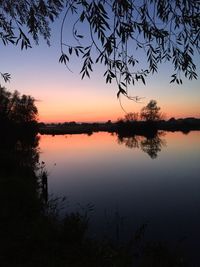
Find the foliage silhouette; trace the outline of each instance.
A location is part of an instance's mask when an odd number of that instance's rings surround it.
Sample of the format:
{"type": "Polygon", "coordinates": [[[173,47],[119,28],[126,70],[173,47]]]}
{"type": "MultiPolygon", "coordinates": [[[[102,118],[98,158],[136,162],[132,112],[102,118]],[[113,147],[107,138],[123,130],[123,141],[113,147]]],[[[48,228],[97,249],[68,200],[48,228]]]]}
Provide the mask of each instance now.
{"type": "Polygon", "coordinates": [[[12,93],[5,89],[4,87],[0,86],[0,123],[4,131],[12,131],[12,133],[15,131],[19,132],[20,131],[36,131],[37,129],[37,121],[38,111],[36,106],[35,105],[35,99],[30,96],[24,95],[20,96],[19,92],[15,91],[16,92],[12,93]]]}
{"type": "Polygon", "coordinates": [[[158,152],[160,152],[165,145],[166,147],[166,142],[164,138],[162,137],[166,134],[165,133],[161,131],[158,131],[150,135],[147,132],[145,136],[137,135],[119,135],[118,133],[118,143],[121,144],[126,144],[124,145],[132,149],[140,149],[144,152],[146,153],[153,159],[157,158],[158,154],[158,152]]]}
{"type": "Polygon", "coordinates": [[[0,26],[2,31],[0,38],[4,45],[12,44],[15,45],[21,44],[21,49],[32,47],[29,38],[30,35],[37,44],[39,40],[39,36],[42,36],[47,42],[49,45],[50,35],[50,22],[53,22],[59,14],[61,10],[64,6],[64,0],[48,1],[39,1],[35,0],[29,1],[19,1],[15,0],[11,1],[3,0],[0,4],[1,12],[0,19],[1,23],[0,26]]]}
{"type": "Polygon", "coordinates": [[[119,144],[125,144],[126,147],[127,145],[127,147],[132,149],[135,148],[139,148],[140,146],[140,139],[141,137],[136,135],[130,136],[128,136],[118,135],[118,140],[117,140],[119,144]]]}
{"type": "MultiPolygon", "coordinates": [[[[39,37],[42,36],[46,41],[49,46],[50,43],[50,38],[51,34],[50,23],[54,21],[58,16],[64,6],[64,0],[49,1],[43,0],[38,1],[34,0],[29,1],[23,0],[22,1],[14,0],[10,1],[4,0],[0,2],[0,39],[4,45],[20,45],[21,49],[31,48],[31,42],[30,38],[32,38],[37,45],[39,41],[39,37]]],[[[9,81],[11,77],[9,73],[4,73],[0,72],[0,76],[2,77],[5,82],[9,81]]]]}
{"type": "Polygon", "coordinates": [[[160,111],[160,107],[157,106],[157,102],[155,100],[151,100],[147,105],[148,106],[143,107],[140,114],[141,119],[142,119],[148,122],[153,122],[158,121],[162,119],[162,115],[160,111]]]}
{"type": "Polygon", "coordinates": [[[135,112],[131,112],[126,114],[125,114],[124,118],[126,122],[130,122],[131,120],[131,122],[138,121],[139,118],[139,114],[135,112]]]}
{"type": "Polygon", "coordinates": [[[158,158],[157,157],[159,152],[161,151],[162,147],[166,146],[166,142],[162,137],[164,136],[164,132],[159,132],[153,137],[148,138],[148,137],[144,140],[142,140],[140,144],[141,150],[148,154],[152,159],[158,158]]]}
{"type": "MultiPolygon", "coordinates": [[[[64,15],[61,27],[60,39],[61,53],[59,61],[68,67],[69,60],[73,55],[79,57],[82,62],[82,68],[80,72],[83,78],[88,75],[89,78],[95,63],[99,63],[105,65],[105,71],[104,76],[107,83],[111,83],[114,78],[117,82],[118,88],[118,97],[122,94],[136,101],[139,97],[131,97],[128,92],[128,85],[140,81],[145,84],[145,78],[148,74],[158,72],[159,64],[168,61],[174,68],[174,72],[171,77],[171,81],[182,85],[181,72],[189,79],[197,79],[196,66],[194,62],[195,53],[199,53],[200,23],[199,15],[200,5],[199,1],[191,0],[177,0],[173,1],[155,0],[145,0],[139,1],[123,0],[125,1],[115,0],[110,1],[102,0],[83,1],[71,0],[67,1],[61,0],[52,1],[48,0],[32,1],[10,1],[4,0],[0,2],[1,13],[0,18],[0,25],[1,33],[0,38],[4,45],[11,44],[16,45],[20,44],[22,49],[31,47],[31,37],[37,44],[41,35],[49,45],[51,24],[60,14],[63,10],[64,15]],[[136,50],[141,50],[144,54],[146,61],[143,66],[135,54],[136,50]],[[65,39],[70,39],[70,31],[76,45],[65,42],[65,39]],[[70,22],[65,29],[67,18],[70,22]],[[67,34],[67,38],[65,38],[65,31],[67,34]]],[[[0,73],[5,81],[9,80],[9,74],[5,73],[0,73]]]]}
{"type": "Polygon", "coordinates": [[[102,0],[98,1],[69,1],[68,6],[64,18],[61,31],[61,53],[60,62],[68,66],[68,63],[72,54],[81,58],[82,64],[82,68],[80,72],[83,78],[90,75],[93,70],[95,63],[99,63],[105,65],[105,71],[104,75],[107,83],[111,83],[114,78],[117,82],[118,86],[118,97],[122,94],[138,102],[138,97],[130,97],[128,91],[128,85],[140,81],[145,84],[145,77],[150,73],[157,72],[160,63],[168,61],[174,66],[171,82],[182,83],[181,72],[189,79],[197,78],[196,69],[195,65],[192,59],[195,51],[199,52],[199,14],[200,4],[196,1],[160,1],[154,0],[132,1],[127,0],[123,1],[115,0],[110,1],[102,0]],[[75,46],[64,41],[64,23],[67,18],[70,19],[74,16],[74,23],[71,28],[72,35],[77,45],[75,46]],[[136,55],[137,50],[143,51],[146,61],[144,66],[136,55]],[[82,22],[89,31],[83,32],[81,26],[82,22]]]}

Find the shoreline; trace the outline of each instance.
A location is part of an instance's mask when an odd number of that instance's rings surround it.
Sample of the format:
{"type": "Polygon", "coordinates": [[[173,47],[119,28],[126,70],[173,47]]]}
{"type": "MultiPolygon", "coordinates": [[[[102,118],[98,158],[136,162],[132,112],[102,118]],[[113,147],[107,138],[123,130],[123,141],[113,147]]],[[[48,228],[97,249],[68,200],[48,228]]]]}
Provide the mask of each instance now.
{"type": "Polygon", "coordinates": [[[53,124],[49,124],[41,123],[38,124],[39,128],[38,132],[41,134],[49,134],[53,135],[66,134],[86,134],[90,135],[94,132],[107,132],[121,134],[130,135],[128,134],[135,135],[149,135],[155,134],[159,131],[182,131],[183,133],[187,133],[194,130],[200,130],[200,119],[192,118],[187,118],[183,119],[174,120],[176,119],[171,119],[167,121],[161,120],[163,121],[123,121],[123,120],[116,122],[111,122],[109,121],[105,123],[78,123],[74,122],[53,124]]]}

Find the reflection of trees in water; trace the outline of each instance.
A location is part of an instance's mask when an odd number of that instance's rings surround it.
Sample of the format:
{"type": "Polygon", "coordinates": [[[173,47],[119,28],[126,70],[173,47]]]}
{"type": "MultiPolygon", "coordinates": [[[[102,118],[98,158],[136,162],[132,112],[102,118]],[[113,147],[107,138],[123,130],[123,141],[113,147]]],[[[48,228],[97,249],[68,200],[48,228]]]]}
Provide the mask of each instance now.
{"type": "Polygon", "coordinates": [[[17,136],[13,132],[13,136],[9,135],[8,139],[1,135],[0,154],[0,182],[2,182],[4,186],[2,190],[6,193],[8,197],[12,198],[15,193],[23,195],[24,191],[29,191],[30,194],[36,195],[37,190],[38,186],[38,178],[35,173],[38,167],[39,157],[38,142],[39,144],[39,137],[35,135],[17,136]],[[16,186],[16,188],[13,187],[16,186]]]}
{"type": "MultiPolygon", "coordinates": [[[[1,248],[0,255],[2,266],[6,265],[7,261],[9,260],[9,264],[14,263],[18,258],[19,262],[22,258],[26,258],[25,254],[30,252],[31,240],[37,228],[37,223],[42,217],[42,206],[45,201],[41,198],[45,195],[40,193],[40,189],[41,183],[39,178],[36,174],[36,170],[38,169],[39,153],[38,147],[39,137],[35,135],[17,136],[13,132],[13,138],[10,134],[8,139],[1,136],[0,153],[0,189],[1,203],[0,226],[0,235],[3,246],[1,248]]],[[[44,185],[46,189],[48,187],[44,185]]],[[[15,265],[8,265],[11,266],[15,266],[15,265]]]]}
{"type": "Polygon", "coordinates": [[[141,147],[139,146],[140,138],[142,137],[138,136],[134,135],[135,136],[122,137],[124,136],[118,136],[118,143],[121,144],[126,144],[124,145],[130,148],[137,148],[141,147]]]}
{"type": "MultiPolygon", "coordinates": [[[[63,220],[58,220],[54,209],[57,208],[56,203],[48,199],[43,189],[48,191],[47,184],[47,176],[45,172],[45,166],[42,161],[37,177],[34,171],[38,170],[38,138],[36,135],[34,138],[9,140],[10,142],[3,140],[0,145],[0,156],[2,160],[0,163],[0,190],[1,202],[0,225],[1,248],[0,252],[1,266],[20,266],[24,267],[62,266],[132,266],[136,258],[136,266],[138,261],[138,255],[135,259],[135,250],[144,263],[146,258],[149,266],[149,256],[156,255],[153,247],[149,249],[146,257],[140,242],[143,237],[143,225],[136,233],[132,240],[125,245],[117,243],[108,242],[91,239],[85,234],[88,227],[88,218],[86,212],[82,215],[78,213],[67,214],[63,220]],[[38,187],[39,178],[41,182],[41,188],[38,187]]],[[[141,148],[141,144],[145,147],[151,148],[153,142],[145,143],[145,137],[139,136],[134,136],[130,137],[119,137],[119,143],[125,143],[128,147],[135,148],[141,148]]],[[[171,254],[166,254],[166,258],[160,266],[166,266],[165,261],[171,258],[171,254]]],[[[153,146],[155,151],[155,144],[158,145],[158,141],[160,137],[157,136],[153,146]]],[[[117,238],[119,235],[119,224],[117,220],[117,238]]],[[[119,214],[116,214],[116,220],[120,219],[119,214]]],[[[169,252],[163,249],[162,253],[169,252]]],[[[160,263],[160,254],[158,254],[159,260],[160,263]]]]}
{"type": "Polygon", "coordinates": [[[39,141],[39,136],[36,136],[30,140],[18,140],[15,146],[15,150],[16,158],[18,162],[21,166],[28,166],[34,170],[37,166],[37,164],[39,161],[39,151],[38,147],[39,141]]]}
{"type": "Polygon", "coordinates": [[[153,159],[157,158],[158,154],[162,149],[163,146],[166,146],[166,140],[162,137],[166,135],[165,134],[165,133],[160,131],[155,134],[150,136],[141,136],[137,135],[129,136],[118,136],[118,143],[121,144],[126,144],[124,145],[132,149],[135,148],[139,148],[144,152],[146,153],[153,159]]]}
{"type": "Polygon", "coordinates": [[[163,146],[166,146],[166,140],[162,138],[165,134],[164,132],[158,132],[154,137],[148,138],[147,137],[143,140],[141,141],[140,146],[143,152],[144,151],[146,153],[153,159],[157,158],[158,154],[162,149],[163,146]]]}
{"type": "Polygon", "coordinates": [[[14,180],[18,177],[23,177],[25,172],[27,174],[27,180],[31,179],[35,177],[35,172],[38,166],[39,158],[39,148],[38,150],[39,137],[35,135],[25,136],[27,137],[21,136],[17,136],[19,137],[9,135],[6,139],[5,136],[1,136],[0,153],[0,169],[1,177],[7,176],[11,177],[12,176],[14,180]]]}

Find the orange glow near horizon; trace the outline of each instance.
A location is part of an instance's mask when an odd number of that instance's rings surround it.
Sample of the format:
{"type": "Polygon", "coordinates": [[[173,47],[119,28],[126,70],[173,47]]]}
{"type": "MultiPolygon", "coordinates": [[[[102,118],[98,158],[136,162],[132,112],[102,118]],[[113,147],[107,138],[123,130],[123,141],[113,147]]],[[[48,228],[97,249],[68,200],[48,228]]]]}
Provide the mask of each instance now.
{"type": "Polygon", "coordinates": [[[44,122],[65,122],[69,121],[84,122],[101,122],[110,120],[115,122],[119,118],[124,116],[124,113],[120,106],[118,101],[115,99],[109,99],[105,101],[105,99],[99,99],[97,100],[90,98],[82,102],[80,99],[70,100],[72,101],[62,99],[55,104],[55,102],[51,100],[51,101],[43,103],[44,102],[38,102],[37,105],[39,113],[39,121],[44,122]]]}
{"type": "MultiPolygon", "coordinates": [[[[161,107],[161,111],[164,115],[165,119],[168,119],[172,117],[176,118],[195,117],[200,118],[199,98],[189,94],[189,89],[186,96],[180,91],[181,89],[172,87],[163,86],[162,91],[159,91],[159,88],[144,87],[134,88],[132,93],[139,92],[138,95],[145,96],[140,103],[136,103],[127,99],[126,97],[121,97],[122,109],[116,95],[117,90],[114,84],[110,87],[102,83],[105,81],[100,81],[100,84],[97,83],[92,89],[95,80],[87,81],[83,81],[78,81],[76,85],[70,84],[68,89],[60,85],[56,90],[52,86],[47,89],[41,89],[39,100],[36,104],[39,112],[39,121],[49,123],[59,123],[72,121],[81,122],[105,122],[109,120],[114,121],[120,118],[123,118],[125,114],[124,109],[127,113],[132,112],[140,113],[142,107],[146,106],[151,99],[155,99],[159,107],[161,107]],[[167,95],[163,95],[166,91],[167,95]]],[[[196,85],[195,89],[198,93],[198,88],[196,85]]],[[[36,99],[37,94],[35,92],[35,97],[36,99]]]]}
{"type": "MultiPolygon", "coordinates": [[[[64,106],[61,105],[60,107],[51,105],[44,105],[38,104],[39,115],[39,121],[47,123],[60,123],[73,121],[78,122],[105,122],[109,120],[116,121],[120,118],[124,117],[126,113],[122,109],[116,100],[114,104],[111,100],[110,106],[106,105],[105,107],[100,105],[96,105],[96,108],[90,106],[88,107],[75,105],[74,107],[64,106]]],[[[160,104],[162,114],[164,114],[164,119],[169,119],[173,117],[177,119],[182,118],[191,117],[200,118],[200,111],[199,113],[191,107],[183,107],[183,108],[171,106],[168,109],[165,104],[163,108],[160,104]]],[[[135,112],[140,113],[141,105],[135,104],[133,109],[129,108],[128,107],[127,112],[135,112]]]]}

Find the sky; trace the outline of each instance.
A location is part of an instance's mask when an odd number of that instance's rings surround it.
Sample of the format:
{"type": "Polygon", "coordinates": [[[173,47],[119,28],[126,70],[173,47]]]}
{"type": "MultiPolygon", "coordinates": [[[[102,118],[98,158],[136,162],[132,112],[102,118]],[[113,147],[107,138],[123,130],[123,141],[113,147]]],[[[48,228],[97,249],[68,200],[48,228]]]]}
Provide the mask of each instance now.
{"type": "MultiPolygon", "coordinates": [[[[28,94],[35,98],[39,113],[39,121],[44,122],[65,122],[69,121],[84,122],[101,122],[110,120],[115,121],[119,118],[123,117],[125,113],[121,107],[117,96],[118,88],[114,79],[112,83],[107,85],[103,76],[104,71],[102,66],[97,65],[90,79],[86,78],[82,81],[79,73],[81,68],[79,63],[76,58],[72,58],[70,66],[73,72],[70,72],[64,65],[59,63],[60,51],[60,33],[61,21],[57,21],[53,28],[50,47],[41,39],[38,46],[33,44],[31,49],[21,51],[20,47],[6,46],[1,45],[1,72],[9,72],[12,76],[10,83],[4,84],[1,79],[1,85],[3,85],[10,91],[18,90],[22,94],[28,94]]],[[[141,103],[136,103],[123,97],[121,100],[123,108],[128,112],[138,112],[152,99],[156,100],[167,119],[171,117],[179,118],[182,117],[200,117],[200,79],[189,81],[183,78],[183,85],[170,84],[170,77],[174,70],[166,64],[162,64],[159,68],[159,72],[146,78],[146,85],[139,83],[129,89],[130,95],[135,96],[143,97],[141,103]]],[[[195,57],[195,62],[197,65],[197,73],[200,77],[200,65],[199,57],[195,57]]],[[[67,33],[67,24],[65,28],[67,33]]]]}

